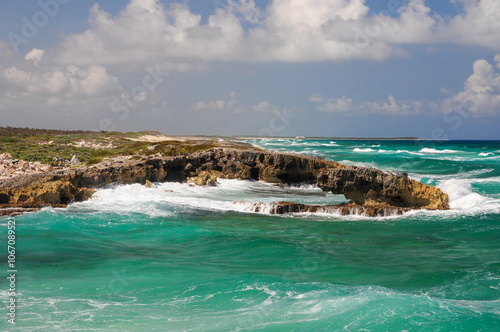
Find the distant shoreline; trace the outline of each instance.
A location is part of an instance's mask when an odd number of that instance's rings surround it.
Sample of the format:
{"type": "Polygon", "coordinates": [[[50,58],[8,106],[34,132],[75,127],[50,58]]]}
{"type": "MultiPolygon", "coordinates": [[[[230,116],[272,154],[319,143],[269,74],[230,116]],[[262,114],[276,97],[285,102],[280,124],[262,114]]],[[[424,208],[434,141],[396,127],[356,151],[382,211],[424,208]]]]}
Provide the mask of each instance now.
{"type": "Polygon", "coordinates": [[[293,140],[297,139],[308,140],[340,140],[347,141],[351,140],[366,141],[376,140],[377,141],[466,141],[500,141],[493,139],[437,139],[414,137],[345,137],[301,136],[267,136],[245,135],[172,135],[166,134],[156,131],[112,132],[98,131],[74,130],[40,129],[36,128],[4,127],[0,126],[0,137],[5,136],[17,135],[22,136],[53,135],[60,135],[77,134],[84,135],[110,133],[121,134],[134,137],[155,136],[160,136],[162,140],[194,141],[201,140],[215,140],[219,139],[228,140],[267,140],[280,139],[293,140]]]}

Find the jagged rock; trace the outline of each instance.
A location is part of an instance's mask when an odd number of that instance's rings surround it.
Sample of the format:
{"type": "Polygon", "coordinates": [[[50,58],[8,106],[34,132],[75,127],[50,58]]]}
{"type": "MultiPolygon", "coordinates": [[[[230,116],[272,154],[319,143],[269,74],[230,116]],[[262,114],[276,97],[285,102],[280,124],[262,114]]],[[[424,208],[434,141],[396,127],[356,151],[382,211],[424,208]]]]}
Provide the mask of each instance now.
{"type": "Polygon", "coordinates": [[[12,159],[11,154],[0,154],[0,179],[4,178],[15,177],[31,174],[44,172],[51,171],[52,167],[49,165],[45,165],[39,162],[27,162],[23,160],[12,159]]]}
{"type": "MultiPolygon", "coordinates": [[[[310,205],[292,202],[282,202],[266,203],[258,202],[253,204],[249,210],[253,212],[258,212],[267,211],[271,214],[302,213],[322,213],[348,215],[361,215],[369,217],[380,217],[400,215],[410,210],[409,208],[394,207],[388,204],[372,206],[368,205],[362,206],[355,203],[346,203],[331,205],[310,205]]],[[[233,202],[236,204],[246,202],[233,202]]]]}
{"type": "Polygon", "coordinates": [[[58,156],[57,156],[53,158],[52,166],[54,166],[65,167],[70,161],[66,159],[62,158],[58,156]]]}
{"type": "Polygon", "coordinates": [[[6,191],[0,191],[0,204],[21,204],[32,207],[38,207],[50,205],[53,206],[64,206],[73,201],[83,201],[89,199],[96,190],[85,188],[80,188],[67,181],[56,180],[56,181],[41,183],[37,183],[5,192],[6,191]]]}
{"type": "Polygon", "coordinates": [[[195,184],[199,186],[215,186],[217,183],[217,179],[223,175],[220,172],[211,170],[212,171],[204,171],[200,172],[197,176],[189,178],[187,182],[195,184]]]}
{"type": "Polygon", "coordinates": [[[145,185],[146,188],[152,188],[153,186],[152,182],[148,180],[146,180],[145,185]]]}
{"type": "Polygon", "coordinates": [[[402,207],[423,208],[432,210],[441,209],[448,209],[448,197],[440,190],[432,186],[429,186],[403,176],[399,176],[391,174],[387,174],[377,169],[352,166],[344,168],[328,168],[323,170],[317,177],[317,185],[322,189],[326,191],[330,191],[334,194],[342,194],[347,198],[360,205],[366,205],[389,204],[393,206],[402,207]]]}
{"type": "Polygon", "coordinates": [[[82,163],[81,162],[76,156],[77,155],[73,155],[70,161],[70,166],[76,166],[82,163]]]}
{"type": "Polygon", "coordinates": [[[7,153],[4,153],[0,154],[0,160],[11,160],[13,159],[11,155],[12,154],[7,153]]]}
{"type": "Polygon", "coordinates": [[[185,173],[189,174],[190,173],[195,172],[195,168],[194,167],[191,163],[187,163],[187,164],[184,169],[185,173]]]}
{"type": "MultiPolygon", "coordinates": [[[[0,186],[0,203],[15,204],[23,201],[24,195],[35,204],[65,204],[72,200],[86,200],[93,189],[111,183],[124,183],[169,182],[185,182],[188,177],[190,182],[199,185],[216,185],[217,178],[240,179],[251,179],[280,184],[289,184],[305,182],[316,183],[322,190],[345,195],[356,207],[342,206],[342,210],[363,207],[366,215],[380,215],[384,209],[392,208],[437,209],[448,209],[448,196],[437,188],[408,179],[406,175],[388,174],[378,170],[360,167],[348,166],[318,158],[300,155],[254,150],[223,148],[214,148],[185,156],[167,157],[152,157],[147,159],[135,160],[123,157],[108,160],[94,166],[50,171],[40,174],[25,175],[10,179],[5,179],[0,186]],[[31,187],[29,195],[24,192],[31,187]],[[44,189],[47,194],[43,195],[44,189]]],[[[290,208],[284,205],[280,208],[284,211],[290,208]]]]}

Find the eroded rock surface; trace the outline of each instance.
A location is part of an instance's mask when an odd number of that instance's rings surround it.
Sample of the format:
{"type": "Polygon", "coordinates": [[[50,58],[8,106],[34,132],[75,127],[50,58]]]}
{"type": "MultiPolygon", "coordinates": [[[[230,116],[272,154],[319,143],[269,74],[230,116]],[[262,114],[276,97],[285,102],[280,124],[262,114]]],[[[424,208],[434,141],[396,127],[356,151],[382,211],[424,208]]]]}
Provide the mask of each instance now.
{"type": "MultiPolygon", "coordinates": [[[[371,217],[381,217],[401,215],[411,209],[409,208],[396,207],[386,204],[378,204],[374,206],[368,205],[359,205],[355,203],[346,203],[330,205],[310,205],[292,202],[281,201],[281,202],[268,203],[258,202],[251,205],[247,210],[253,212],[266,212],[270,214],[303,213],[322,213],[329,214],[352,215],[361,215],[371,217]]],[[[245,202],[235,202],[235,204],[242,203],[247,203],[245,202]]]]}
{"type": "Polygon", "coordinates": [[[11,155],[7,153],[2,153],[4,154],[0,154],[0,181],[4,179],[13,178],[20,176],[31,174],[49,172],[53,170],[53,167],[39,162],[28,162],[23,160],[13,159],[11,155]]]}
{"type": "MultiPolygon", "coordinates": [[[[82,166],[75,168],[22,176],[11,179],[7,179],[0,184],[0,204],[31,204],[32,207],[57,204],[66,204],[72,201],[80,201],[88,199],[95,188],[112,183],[120,183],[124,184],[154,182],[191,182],[198,185],[216,185],[217,178],[238,179],[251,179],[274,183],[290,184],[303,182],[316,183],[321,189],[337,194],[342,194],[356,206],[367,209],[367,215],[377,215],[386,214],[391,210],[398,213],[407,209],[448,209],[448,196],[439,189],[407,178],[405,175],[391,174],[370,168],[348,166],[318,158],[306,156],[247,149],[215,148],[187,155],[172,157],[156,156],[133,160],[127,157],[121,157],[106,161],[91,167],[82,166]]],[[[328,207],[307,207],[292,203],[281,202],[277,211],[323,209],[328,207]]],[[[354,206],[334,206],[349,212],[354,206]]]]}

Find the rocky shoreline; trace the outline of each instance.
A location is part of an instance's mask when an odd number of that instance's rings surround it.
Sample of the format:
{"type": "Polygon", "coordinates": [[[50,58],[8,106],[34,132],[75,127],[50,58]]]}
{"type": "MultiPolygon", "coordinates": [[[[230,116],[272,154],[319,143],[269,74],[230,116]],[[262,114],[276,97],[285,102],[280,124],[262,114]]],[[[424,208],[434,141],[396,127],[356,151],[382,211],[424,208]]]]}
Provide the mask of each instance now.
{"type": "MultiPolygon", "coordinates": [[[[300,155],[257,150],[249,145],[242,145],[237,148],[219,147],[184,155],[169,157],[158,155],[137,158],[124,156],[106,160],[93,166],[80,166],[72,168],[56,169],[4,178],[0,186],[0,205],[4,207],[21,208],[40,208],[46,206],[62,207],[72,202],[84,201],[90,198],[97,188],[113,183],[122,184],[157,182],[189,182],[199,186],[216,185],[218,178],[245,180],[258,180],[278,184],[313,183],[326,192],[343,195],[351,202],[347,204],[323,206],[311,206],[290,202],[276,202],[276,206],[271,213],[308,212],[335,212],[343,214],[363,214],[369,216],[381,216],[401,214],[412,209],[442,210],[449,209],[447,195],[437,188],[409,179],[406,174],[383,172],[376,169],[344,165],[319,158],[300,155]]],[[[255,211],[259,211],[259,206],[256,202],[255,211]]]]}

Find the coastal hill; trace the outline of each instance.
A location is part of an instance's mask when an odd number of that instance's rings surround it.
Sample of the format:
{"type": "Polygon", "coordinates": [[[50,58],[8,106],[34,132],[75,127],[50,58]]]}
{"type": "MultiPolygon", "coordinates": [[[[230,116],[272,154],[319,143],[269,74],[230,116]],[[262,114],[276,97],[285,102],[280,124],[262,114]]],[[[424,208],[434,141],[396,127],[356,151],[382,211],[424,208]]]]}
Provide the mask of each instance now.
{"type": "MultiPolygon", "coordinates": [[[[308,212],[318,212],[380,216],[401,214],[412,209],[448,209],[448,196],[439,189],[408,178],[406,173],[385,172],[372,168],[348,166],[319,158],[300,155],[267,151],[245,143],[220,138],[167,136],[157,132],[141,132],[131,133],[39,130],[14,128],[0,128],[0,204],[5,214],[21,212],[25,209],[36,209],[44,206],[63,207],[72,202],[88,200],[98,187],[113,183],[121,184],[140,183],[151,187],[153,182],[188,182],[193,185],[208,186],[217,185],[217,178],[245,180],[259,180],[283,186],[299,183],[313,183],[325,191],[344,195],[349,203],[321,206],[304,205],[293,202],[275,202],[271,213],[308,212]]],[[[254,211],[261,211],[261,203],[255,201],[254,211]]]]}

